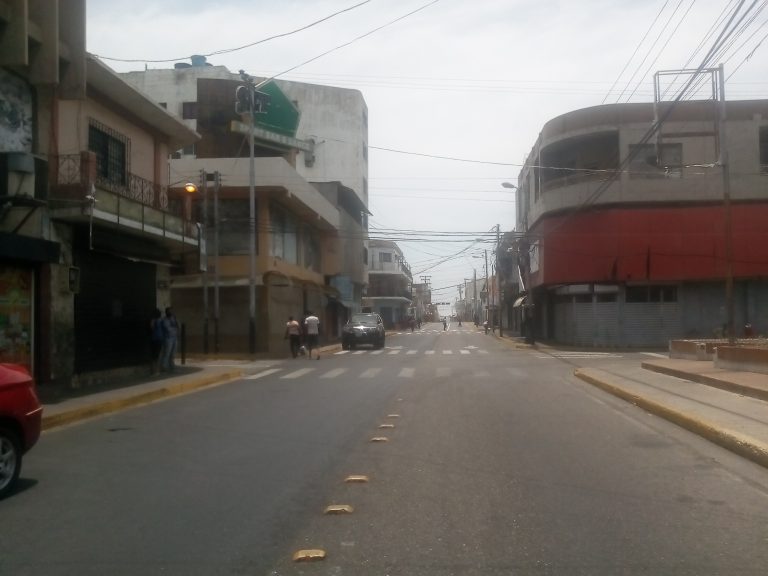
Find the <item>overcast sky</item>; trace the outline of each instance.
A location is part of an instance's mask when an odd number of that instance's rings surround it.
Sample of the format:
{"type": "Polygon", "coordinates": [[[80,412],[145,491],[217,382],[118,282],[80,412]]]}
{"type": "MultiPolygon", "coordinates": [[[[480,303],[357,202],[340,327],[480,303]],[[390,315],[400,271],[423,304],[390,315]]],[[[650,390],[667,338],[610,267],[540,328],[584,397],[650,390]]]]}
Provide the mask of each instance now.
{"type": "MultiPolygon", "coordinates": [[[[493,229],[512,230],[515,224],[514,191],[502,188],[502,181],[516,183],[520,168],[544,124],[556,116],[577,109],[616,101],[653,102],[653,72],[697,66],[715,38],[705,39],[726,8],[731,9],[741,0],[436,0],[220,0],[214,3],[197,0],[88,0],[88,51],[103,57],[140,60],[135,62],[104,61],[117,71],[172,67],[172,62],[149,62],[163,59],[186,60],[190,54],[205,54],[237,47],[304,26],[346,8],[360,5],[308,30],[242,50],[210,56],[207,61],[236,71],[242,68],[254,76],[273,76],[421,8],[425,8],[285,75],[283,79],[360,89],[369,107],[369,164],[371,236],[381,236],[377,229],[408,231],[391,236],[402,247],[417,283],[424,274],[430,276],[435,300],[455,300],[462,279],[483,275],[483,250],[494,246],[468,240],[493,229]],[[442,156],[476,162],[430,158],[422,155],[442,156]],[[416,154],[391,153],[375,148],[387,148],[416,154]],[[423,235],[425,231],[451,233],[445,236],[423,235]],[[408,240],[429,237],[430,242],[408,240]]],[[[768,11],[763,11],[718,61],[725,64],[727,99],[768,98],[768,39],[768,11]]]]}

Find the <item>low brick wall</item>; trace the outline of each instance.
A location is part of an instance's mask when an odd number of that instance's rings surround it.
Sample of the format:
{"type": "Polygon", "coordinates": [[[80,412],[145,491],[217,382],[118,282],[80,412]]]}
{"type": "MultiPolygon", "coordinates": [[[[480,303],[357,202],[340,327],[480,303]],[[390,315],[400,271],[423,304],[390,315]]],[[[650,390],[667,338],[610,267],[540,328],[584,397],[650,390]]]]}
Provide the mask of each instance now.
{"type": "Polygon", "coordinates": [[[721,345],[717,347],[715,362],[715,367],[726,370],[752,372],[768,374],[768,347],[756,346],[746,346],[742,345],[738,346],[721,345]]]}
{"type": "Polygon", "coordinates": [[[689,360],[710,361],[714,360],[717,347],[727,342],[720,340],[671,340],[669,343],[669,357],[673,359],[682,359],[689,360]]]}

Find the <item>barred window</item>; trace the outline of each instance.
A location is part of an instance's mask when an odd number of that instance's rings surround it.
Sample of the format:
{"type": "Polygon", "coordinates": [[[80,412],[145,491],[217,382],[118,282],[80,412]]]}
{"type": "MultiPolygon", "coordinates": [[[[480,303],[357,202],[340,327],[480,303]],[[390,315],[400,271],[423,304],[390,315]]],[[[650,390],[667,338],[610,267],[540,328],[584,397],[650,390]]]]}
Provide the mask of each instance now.
{"type": "Polygon", "coordinates": [[[88,144],[89,150],[95,154],[96,158],[97,177],[113,184],[125,186],[127,182],[128,164],[128,155],[130,148],[130,142],[127,137],[91,119],[89,126],[89,135],[88,144]]]}

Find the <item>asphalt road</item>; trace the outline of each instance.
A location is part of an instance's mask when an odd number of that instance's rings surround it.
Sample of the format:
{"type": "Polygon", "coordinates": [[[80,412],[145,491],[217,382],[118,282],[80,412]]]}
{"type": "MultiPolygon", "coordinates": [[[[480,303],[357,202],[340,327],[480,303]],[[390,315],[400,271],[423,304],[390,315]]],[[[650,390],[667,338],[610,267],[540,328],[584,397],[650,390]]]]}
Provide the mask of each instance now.
{"type": "Polygon", "coordinates": [[[301,359],[254,365],[248,379],[46,433],[25,463],[21,492],[1,502],[0,575],[294,575],[396,575],[625,574],[764,574],[768,559],[768,472],[687,432],[572,378],[573,364],[638,362],[631,354],[587,355],[583,358],[514,349],[466,325],[445,331],[434,323],[420,331],[391,336],[384,351],[363,350],[327,355],[321,361],[301,359]],[[321,562],[297,563],[291,557],[301,549],[323,549],[328,557],[321,562]],[[353,506],[352,514],[325,515],[324,508],[335,503],[353,506]],[[368,483],[344,483],[347,475],[368,475],[368,483]]]}

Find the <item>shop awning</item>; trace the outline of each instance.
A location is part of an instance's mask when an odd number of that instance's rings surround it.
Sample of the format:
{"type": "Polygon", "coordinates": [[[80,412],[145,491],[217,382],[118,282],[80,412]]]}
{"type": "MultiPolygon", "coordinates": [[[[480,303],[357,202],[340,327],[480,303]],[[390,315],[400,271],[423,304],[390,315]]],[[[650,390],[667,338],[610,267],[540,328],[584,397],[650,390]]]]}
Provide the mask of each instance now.
{"type": "Polygon", "coordinates": [[[36,262],[49,262],[54,263],[59,261],[60,247],[59,243],[43,239],[36,238],[13,233],[4,232],[0,232],[0,258],[4,258],[36,262]]]}
{"type": "Polygon", "coordinates": [[[529,295],[525,294],[520,296],[514,301],[513,308],[521,307],[522,306],[527,302],[528,296],[529,295]]]}

